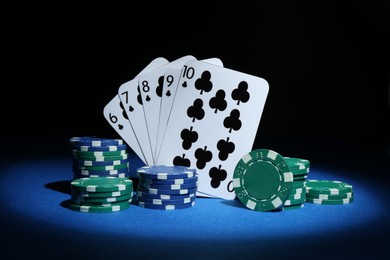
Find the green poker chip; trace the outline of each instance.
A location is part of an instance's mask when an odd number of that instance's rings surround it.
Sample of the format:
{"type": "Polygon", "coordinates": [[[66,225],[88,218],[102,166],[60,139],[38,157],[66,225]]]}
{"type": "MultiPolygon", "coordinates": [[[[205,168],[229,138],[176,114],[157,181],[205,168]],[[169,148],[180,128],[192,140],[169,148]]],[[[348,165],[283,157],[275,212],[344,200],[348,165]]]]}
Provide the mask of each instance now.
{"type": "Polygon", "coordinates": [[[282,207],[285,201],[288,197],[291,191],[293,183],[293,175],[288,165],[283,156],[274,151],[267,149],[258,149],[250,152],[242,157],[237,164],[234,170],[233,177],[233,188],[239,200],[249,209],[257,211],[271,211],[282,207]]]}
{"type": "Polygon", "coordinates": [[[105,213],[121,211],[129,208],[131,204],[130,201],[125,201],[123,202],[113,203],[105,205],[82,205],[71,202],[69,202],[68,207],[70,210],[86,213],[105,213]]]}
{"type": "Polygon", "coordinates": [[[132,198],[132,194],[133,193],[125,195],[116,197],[99,198],[95,198],[79,196],[73,196],[72,194],[71,198],[72,202],[77,204],[90,203],[111,203],[131,200],[132,198]]]}
{"type": "Polygon", "coordinates": [[[306,183],[306,193],[311,194],[318,194],[337,195],[352,192],[352,185],[349,184],[341,181],[327,180],[307,180],[306,183]]]}
{"type": "Polygon", "coordinates": [[[287,210],[300,209],[304,207],[304,206],[303,202],[302,204],[292,205],[285,205],[283,208],[283,210],[287,210]]]}
{"type": "Polygon", "coordinates": [[[76,189],[72,189],[71,194],[73,196],[80,197],[95,198],[99,198],[101,199],[113,197],[118,197],[126,195],[133,194],[133,189],[131,185],[128,189],[120,191],[108,192],[91,192],[81,191],[76,189]]]}
{"type": "Polygon", "coordinates": [[[77,155],[73,155],[73,159],[75,160],[90,161],[100,162],[111,161],[123,160],[128,159],[128,154],[123,154],[125,155],[107,156],[95,156],[77,155]]]}
{"type": "Polygon", "coordinates": [[[307,198],[313,199],[330,200],[336,200],[341,199],[352,198],[353,196],[353,192],[348,192],[344,194],[333,195],[325,194],[308,194],[307,192],[307,198]]]}
{"type": "Polygon", "coordinates": [[[320,199],[306,198],[306,202],[315,204],[328,205],[340,205],[349,204],[353,202],[354,201],[354,197],[349,197],[351,198],[339,199],[332,199],[334,200],[326,199],[320,199]]]}
{"type": "Polygon", "coordinates": [[[90,177],[92,178],[86,177],[88,178],[79,178],[71,181],[71,186],[72,190],[75,189],[80,191],[95,192],[113,192],[127,190],[133,188],[133,184],[132,180],[126,178],[110,177],[90,177]]]}
{"type": "Polygon", "coordinates": [[[124,169],[129,167],[129,162],[127,162],[125,163],[113,165],[103,166],[86,166],[78,165],[77,163],[73,163],[74,169],[83,170],[95,171],[99,170],[104,171],[115,170],[119,170],[124,169]]]}
{"type": "Polygon", "coordinates": [[[101,157],[114,156],[118,156],[127,155],[128,154],[126,150],[112,151],[86,151],[74,150],[73,148],[72,153],[72,155],[78,157],[101,157]]]}
{"type": "Polygon", "coordinates": [[[297,158],[293,157],[284,157],[289,166],[292,171],[298,170],[305,170],[310,168],[310,161],[306,159],[297,158]]]}

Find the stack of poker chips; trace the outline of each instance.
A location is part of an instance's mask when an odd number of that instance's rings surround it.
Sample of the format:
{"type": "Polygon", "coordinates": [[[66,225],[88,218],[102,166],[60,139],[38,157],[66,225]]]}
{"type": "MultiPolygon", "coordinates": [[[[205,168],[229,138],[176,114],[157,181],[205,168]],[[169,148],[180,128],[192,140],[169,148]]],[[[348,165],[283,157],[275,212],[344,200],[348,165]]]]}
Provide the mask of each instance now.
{"type": "Polygon", "coordinates": [[[136,205],[141,207],[150,209],[169,210],[181,209],[193,207],[195,204],[196,194],[198,186],[198,175],[195,169],[183,166],[163,165],[155,165],[153,166],[145,166],[137,169],[137,175],[139,179],[136,198],[136,205]]]}
{"type": "Polygon", "coordinates": [[[284,203],[284,209],[294,209],[303,208],[306,201],[306,182],[310,169],[310,161],[306,159],[297,158],[291,157],[284,157],[284,158],[293,174],[293,186],[287,199],[284,203]]]}
{"type": "Polygon", "coordinates": [[[133,192],[133,181],[127,178],[111,177],[88,177],[86,178],[82,178],[74,179],[71,183],[71,198],[68,204],[69,209],[80,212],[103,213],[121,211],[130,207],[130,203],[132,202],[133,192]]]}
{"type": "Polygon", "coordinates": [[[129,178],[129,160],[127,150],[127,146],[122,139],[115,139],[91,137],[73,137],[69,140],[72,148],[73,162],[73,179],[87,177],[97,177],[108,176],[124,178],[129,178]]]}
{"type": "Polygon", "coordinates": [[[352,185],[341,181],[327,180],[307,180],[306,189],[306,202],[315,204],[330,205],[340,205],[352,203],[354,199],[353,190],[352,185]]]}

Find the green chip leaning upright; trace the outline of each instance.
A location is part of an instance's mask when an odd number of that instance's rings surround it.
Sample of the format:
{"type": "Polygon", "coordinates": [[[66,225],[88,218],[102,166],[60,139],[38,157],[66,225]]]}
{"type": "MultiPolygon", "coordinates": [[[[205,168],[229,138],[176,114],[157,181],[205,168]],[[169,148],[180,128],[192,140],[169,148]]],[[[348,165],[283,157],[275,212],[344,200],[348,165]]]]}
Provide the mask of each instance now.
{"type": "Polygon", "coordinates": [[[249,209],[257,211],[271,211],[282,207],[285,200],[287,200],[293,186],[293,175],[284,157],[274,151],[266,149],[258,149],[250,152],[242,157],[235,167],[233,178],[233,184],[234,190],[239,200],[249,209]]]}

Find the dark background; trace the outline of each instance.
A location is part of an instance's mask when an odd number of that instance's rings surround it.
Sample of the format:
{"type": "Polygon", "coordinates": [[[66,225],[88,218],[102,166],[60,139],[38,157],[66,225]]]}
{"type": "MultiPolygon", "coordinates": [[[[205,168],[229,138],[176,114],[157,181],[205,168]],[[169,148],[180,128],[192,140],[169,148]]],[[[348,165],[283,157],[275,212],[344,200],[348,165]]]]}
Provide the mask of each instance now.
{"type": "Polygon", "coordinates": [[[115,96],[120,85],[136,76],[155,57],[164,57],[171,61],[185,55],[192,55],[199,59],[214,57],[221,58],[225,67],[262,77],[268,81],[270,90],[254,146],[271,145],[267,140],[283,143],[285,139],[297,140],[306,139],[338,140],[380,150],[386,153],[389,145],[389,103],[390,73],[389,56],[390,14],[383,3],[356,1],[349,5],[332,4],[328,2],[303,4],[268,1],[256,1],[255,5],[241,1],[232,4],[224,3],[213,6],[209,2],[155,3],[118,4],[105,1],[101,4],[95,3],[88,4],[52,3],[41,5],[36,3],[5,8],[4,12],[8,14],[2,23],[3,89],[1,106],[3,127],[3,136],[11,138],[58,138],[88,135],[107,137],[118,137],[103,116],[103,107],[115,96]]]}
{"type": "MultiPolygon", "coordinates": [[[[357,204],[369,193],[385,205],[382,209],[367,208],[367,216],[383,209],[386,213],[377,223],[340,234],[337,230],[329,235],[319,234],[317,240],[310,236],[304,239],[310,246],[304,248],[320,259],[331,255],[341,259],[364,252],[368,259],[386,259],[389,233],[388,184],[383,180],[389,176],[390,134],[390,14],[384,1],[352,1],[349,5],[316,2],[303,3],[272,1],[244,1],[215,3],[211,1],[184,1],[172,3],[146,1],[121,4],[106,1],[85,3],[65,1],[41,4],[34,2],[2,5],[1,28],[2,91],[0,104],[1,114],[1,173],[0,182],[13,173],[8,166],[28,165],[30,161],[42,162],[43,175],[39,168],[29,167],[12,177],[12,190],[27,187],[26,195],[40,189],[34,185],[51,175],[60,175],[64,168],[56,164],[63,154],[70,155],[67,139],[73,136],[119,137],[103,116],[103,107],[116,95],[120,85],[136,76],[149,62],[158,57],[164,57],[170,61],[186,55],[192,55],[199,59],[215,57],[222,59],[225,67],[261,77],[268,81],[270,88],[254,147],[272,149],[285,156],[300,157],[310,160],[313,179],[322,170],[341,180],[352,180],[356,184],[357,204]],[[23,176],[37,176],[30,184],[23,176]],[[53,161],[49,166],[45,164],[51,157],[53,161]],[[25,186],[18,185],[24,179],[25,186]]],[[[5,249],[22,254],[53,252],[63,244],[50,247],[60,241],[69,244],[69,230],[39,225],[28,215],[16,218],[10,211],[1,214],[3,235],[7,238],[5,249]]],[[[283,254],[278,239],[270,248],[283,254]]],[[[340,218],[355,220],[364,216],[354,215],[340,218]]],[[[27,196],[21,191],[13,190],[17,197],[27,196]]],[[[82,232],[76,244],[89,234],[82,232]]],[[[44,214],[33,208],[35,214],[44,214]]],[[[65,257],[67,252],[58,251],[65,257]]]]}

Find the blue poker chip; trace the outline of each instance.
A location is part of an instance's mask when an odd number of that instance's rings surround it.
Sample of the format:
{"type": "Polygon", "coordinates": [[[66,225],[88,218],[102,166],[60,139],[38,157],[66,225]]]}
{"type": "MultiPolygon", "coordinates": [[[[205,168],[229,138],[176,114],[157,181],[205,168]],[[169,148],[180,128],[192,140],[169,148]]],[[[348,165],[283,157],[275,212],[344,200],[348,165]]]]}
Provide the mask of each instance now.
{"type": "Polygon", "coordinates": [[[196,196],[188,196],[184,198],[178,199],[161,199],[151,198],[147,198],[137,195],[136,197],[138,202],[141,202],[149,204],[158,205],[178,205],[190,203],[196,200],[196,196]]]}
{"type": "Polygon", "coordinates": [[[125,144],[120,144],[122,145],[117,145],[99,146],[82,145],[80,146],[75,145],[71,148],[76,151],[89,152],[106,152],[111,151],[109,152],[116,151],[120,151],[127,150],[128,146],[125,144]]]}
{"type": "Polygon", "coordinates": [[[69,139],[71,145],[74,146],[90,146],[94,147],[111,146],[116,146],[123,145],[124,143],[122,139],[99,138],[97,138],[99,137],[82,136],[84,137],[73,137],[69,139]]]}
{"type": "Polygon", "coordinates": [[[110,161],[94,161],[86,160],[74,159],[74,163],[80,166],[107,166],[124,164],[129,163],[129,159],[116,160],[110,161]]]}
{"type": "Polygon", "coordinates": [[[138,185],[138,191],[141,191],[142,193],[157,194],[176,195],[183,195],[187,194],[196,193],[198,187],[186,189],[178,189],[174,190],[162,189],[149,188],[145,188],[141,185],[138,185]]]}
{"type": "Polygon", "coordinates": [[[195,200],[190,203],[181,204],[177,205],[158,205],[150,204],[145,202],[141,202],[139,201],[135,204],[141,207],[150,209],[167,210],[172,210],[190,208],[194,206],[195,206],[195,200]]]}
{"type": "Polygon", "coordinates": [[[141,191],[138,190],[135,192],[137,197],[139,197],[151,199],[171,200],[185,199],[189,197],[196,197],[196,193],[191,193],[182,195],[178,195],[172,194],[174,195],[164,194],[157,194],[145,193],[141,191]]]}
{"type": "Polygon", "coordinates": [[[165,184],[167,185],[159,184],[155,184],[149,183],[141,182],[138,184],[142,186],[142,188],[150,189],[165,190],[177,190],[186,189],[190,189],[198,187],[198,182],[191,183],[187,184],[165,184]]]}
{"type": "Polygon", "coordinates": [[[137,175],[140,177],[144,177],[161,180],[183,178],[192,178],[196,176],[197,176],[196,169],[183,166],[165,165],[155,165],[151,166],[144,166],[137,169],[137,175]]]}
{"type": "Polygon", "coordinates": [[[147,184],[166,185],[178,184],[180,185],[184,184],[188,184],[192,183],[193,184],[197,182],[198,180],[198,176],[193,177],[188,178],[180,179],[182,178],[175,179],[171,179],[161,180],[145,177],[139,177],[139,182],[145,183],[147,184]]]}

